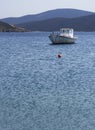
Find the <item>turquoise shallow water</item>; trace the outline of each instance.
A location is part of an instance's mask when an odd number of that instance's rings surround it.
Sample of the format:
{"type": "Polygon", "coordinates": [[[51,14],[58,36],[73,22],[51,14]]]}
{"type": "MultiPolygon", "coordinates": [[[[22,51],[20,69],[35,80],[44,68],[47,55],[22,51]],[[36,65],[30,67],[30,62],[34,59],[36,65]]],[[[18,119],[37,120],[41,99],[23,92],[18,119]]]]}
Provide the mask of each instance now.
{"type": "Polygon", "coordinates": [[[62,45],[52,45],[48,37],[49,33],[41,32],[36,32],[32,33],[0,33],[0,130],[94,130],[95,128],[95,32],[91,33],[91,32],[86,33],[82,32],[76,32],[78,39],[76,44],[62,45]],[[57,55],[61,52],[62,57],[58,59],[57,55]]]}

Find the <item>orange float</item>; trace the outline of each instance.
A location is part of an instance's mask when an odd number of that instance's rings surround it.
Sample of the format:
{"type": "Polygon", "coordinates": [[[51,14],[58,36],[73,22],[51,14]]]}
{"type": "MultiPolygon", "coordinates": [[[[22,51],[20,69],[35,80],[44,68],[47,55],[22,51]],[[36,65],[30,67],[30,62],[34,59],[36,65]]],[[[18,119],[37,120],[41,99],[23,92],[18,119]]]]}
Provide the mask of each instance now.
{"type": "Polygon", "coordinates": [[[58,54],[58,58],[61,58],[62,56],[62,54],[58,54]]]}

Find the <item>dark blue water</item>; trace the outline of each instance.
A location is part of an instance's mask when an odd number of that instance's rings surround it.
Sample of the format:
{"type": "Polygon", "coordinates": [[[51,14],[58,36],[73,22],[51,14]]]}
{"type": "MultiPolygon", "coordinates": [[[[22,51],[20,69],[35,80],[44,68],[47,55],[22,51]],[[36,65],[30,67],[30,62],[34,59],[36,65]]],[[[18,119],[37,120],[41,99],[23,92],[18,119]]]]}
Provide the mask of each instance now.
{"type": "Polygon", "coordinates": [[[48,37],[49,33],[34,32],[36,33],[0,33],[0,130],[94,130],[95,128],[95,32],[91,33],[77,33],[78,39],[76,44],[58,45],[52,45],[48,37]],[[62,57],[58,59],[57,55],[61,52],[62,57]]]}

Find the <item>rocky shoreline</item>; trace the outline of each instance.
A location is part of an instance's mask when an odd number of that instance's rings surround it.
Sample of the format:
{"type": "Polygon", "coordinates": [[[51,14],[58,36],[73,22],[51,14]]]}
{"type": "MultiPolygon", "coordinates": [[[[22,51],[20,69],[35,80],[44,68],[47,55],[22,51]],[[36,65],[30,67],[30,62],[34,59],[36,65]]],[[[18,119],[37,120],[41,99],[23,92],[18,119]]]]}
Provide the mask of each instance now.
{"type": "Polygon", "coordinates": [[[29,32],[29,30],[24,28],[18,27],[14,25],[11,25],[7,23],[0,21],[0,32],[29,32]]]}

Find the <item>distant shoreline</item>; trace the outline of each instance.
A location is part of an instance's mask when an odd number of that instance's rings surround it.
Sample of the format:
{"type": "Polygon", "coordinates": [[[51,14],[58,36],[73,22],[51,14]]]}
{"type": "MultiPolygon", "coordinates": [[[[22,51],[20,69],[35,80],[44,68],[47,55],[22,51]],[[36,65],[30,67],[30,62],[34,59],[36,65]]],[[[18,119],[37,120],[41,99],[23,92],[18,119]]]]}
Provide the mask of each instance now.
{"type": "Polygon", "coordinates": [[[95,13],[82,10],[72,9],[54,9],[56,10],[51,10],[38,14],[32,15],[28,15],[16,18],[9,18],[1,19],[1,21],[5,22],[7,25],[8,26],[4,25],[3,31],[0,23],[0,29],[3,33],[4,30],[5,32],[8,31],[24,32],[31,31],[44,31],[48,32],[55,31],[57,30],[58,32],[60,28],[72,28],[76,31],[91,32],[95,31],[95,13]],[[15,27],[12,27],[12,25],[14,26],[15,24],[15,27]]]}

